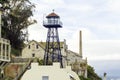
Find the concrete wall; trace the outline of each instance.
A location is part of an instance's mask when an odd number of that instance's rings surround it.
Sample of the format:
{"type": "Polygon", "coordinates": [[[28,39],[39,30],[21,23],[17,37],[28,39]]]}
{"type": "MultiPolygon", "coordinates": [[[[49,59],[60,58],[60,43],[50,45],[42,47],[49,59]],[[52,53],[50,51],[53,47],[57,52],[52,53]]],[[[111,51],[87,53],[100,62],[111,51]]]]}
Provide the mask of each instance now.
{"type": "Polygon", "coordinates": [[[81,63],[86,63],[86,60],[82,58],[81,57],[80,55],[76,53],[69,50],[67,52],[67,58],[68,62],[67,60],[69,66],[70,64],[75,62],[76,60],[81,63]]]}
{"type": "Polygon", "coordinates": [[[21,69],[21,67],[24,65],[22,64],[9,64],[4,70],[5,76],[12,78],[15,78],[21,69]]]}
{"type": "Polygon", "coordinates": [[[73,71],[74,71],[79,75],[83,75],[81,76],[87,77],[87,59],[84,59],[78,54],[69,50],[67,52],[67,65],[71,65],[73,71]]]}
{"type": "Polygon", "coordinates": [[[20,79],[23,80],[43,80],[43,76],[48,76],[48,80],[73,80],[74,77],[75,80],[79,80],[79,79],[76,73],[72,71],[71,71],[70,67],[64,68],[60,68],[60,64],[58,63],[54,63],[53,66],[38,66],[38,64],[36,63],[32,63],[31,68],[30,70],[26,71],[22,78],[20,79]]]}

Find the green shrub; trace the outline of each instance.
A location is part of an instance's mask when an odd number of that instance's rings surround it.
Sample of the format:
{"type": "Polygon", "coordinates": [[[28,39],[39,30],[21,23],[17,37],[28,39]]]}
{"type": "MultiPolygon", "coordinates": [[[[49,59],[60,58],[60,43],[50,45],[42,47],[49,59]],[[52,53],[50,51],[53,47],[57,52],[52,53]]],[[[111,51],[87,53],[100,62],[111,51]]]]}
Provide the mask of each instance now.
{"type": "Polygon", "coordinates": [[[19,56],[21,54],[20,50],[17,50],[13,48],[11,48],[11,54],[16,55],[14,56],[19,56]]]}

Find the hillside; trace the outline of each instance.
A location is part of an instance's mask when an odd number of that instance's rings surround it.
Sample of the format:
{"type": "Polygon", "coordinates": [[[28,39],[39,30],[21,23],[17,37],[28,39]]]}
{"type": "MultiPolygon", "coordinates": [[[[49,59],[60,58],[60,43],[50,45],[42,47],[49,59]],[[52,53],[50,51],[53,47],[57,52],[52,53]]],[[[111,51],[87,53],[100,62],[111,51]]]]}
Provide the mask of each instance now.
{"type": "Polygon", "coordinates": [[[99,77],[95,72],[94,68],[89,65],[87,67],[88,74],[87,72],[88,78],[84,78],[83,76],[79,76],[80,80],[101,80],[103,79],[99,77]]]}

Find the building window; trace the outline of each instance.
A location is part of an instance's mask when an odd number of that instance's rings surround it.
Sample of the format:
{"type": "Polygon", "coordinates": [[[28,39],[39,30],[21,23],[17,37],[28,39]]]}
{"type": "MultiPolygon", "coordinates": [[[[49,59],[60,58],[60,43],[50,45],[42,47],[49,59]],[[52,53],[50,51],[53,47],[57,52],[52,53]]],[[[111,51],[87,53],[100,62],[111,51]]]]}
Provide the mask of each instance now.
{"type": "Polygon", "coordinates": [[[1,51],[1,42],[0,44],[0,53],[1,51]]]}
{"type": "Polygon", "coordinates": [[[40,46],[36,45],[36,49],[40,48],[38,47],[40,46]]]}
{"type": "Polygon", "coordinates": [[[7,45],[6,53],[7,52],[6,54],[8,60],[9,57],[9,45],[7,45]]]}
{"type": "Polygon", "coordinates": [[[5,44],[3,44],[3,59],[5,59],[5,50],[6,52],[5,48],[5,44]]]}
{"type": "Polygon", "coordinates": [[[42,76],[42,80],[49,80],[49,77],[47,76],[42,76]]]}
{"type": "Polygon", "coordinates": [[[32,57],[35,57],[35,54],[33,52],[32,57]]]}
{"type": "Polygon", "coordinates": [[[30,45],[29,44],[28,49],[30,49],[30,45]]]}

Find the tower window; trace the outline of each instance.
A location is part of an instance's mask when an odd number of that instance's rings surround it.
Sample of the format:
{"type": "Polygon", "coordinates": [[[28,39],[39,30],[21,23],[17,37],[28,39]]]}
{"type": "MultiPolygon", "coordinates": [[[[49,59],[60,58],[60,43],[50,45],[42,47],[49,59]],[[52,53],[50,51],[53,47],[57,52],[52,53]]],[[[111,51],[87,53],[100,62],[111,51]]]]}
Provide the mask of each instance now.
{"type": "Polygon", "coordinates": [[[29,44],[28,49],[30,49],[30,45],[29,44]]]}

